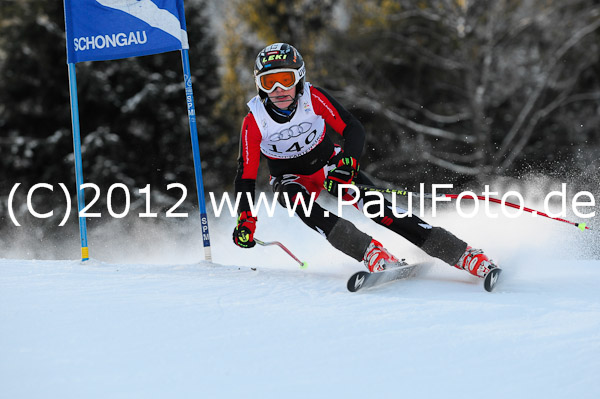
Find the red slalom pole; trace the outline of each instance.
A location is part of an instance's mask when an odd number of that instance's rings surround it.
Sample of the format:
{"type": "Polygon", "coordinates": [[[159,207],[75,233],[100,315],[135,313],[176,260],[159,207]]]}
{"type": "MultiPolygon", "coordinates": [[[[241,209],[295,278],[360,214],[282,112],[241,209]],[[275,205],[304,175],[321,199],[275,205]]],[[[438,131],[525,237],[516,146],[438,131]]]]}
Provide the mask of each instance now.
{"type": "MultiPolygon", "coordinates": [[[[554,220],[572,225],[583,231],[592,229],[584,223],[577,223],[562,218],[552,217],[543,212],[526,207],[517,205],[506,201],[502,202],[500,199],[481,196],[476,196],[477,200],[484,201],[488,201],[517,209],[521,209],[534,215],[539,215],[554,220]]],[[[432,193],[422,193],[424,194],[402,190],[382,188],[359,184],[354,185],[359,189],[365,191],[374,191],[383,193],[398,194],[396,195],[419,197],[422,195],[427,198],[433,198],[434,196],[432,193]]],[[[456,199],[460,196],[456,194],[440,194],[435,195],[435,197],[456,199]]],[[[475,199],[473,196],[469,195],[464,197],[475,199]]]]}

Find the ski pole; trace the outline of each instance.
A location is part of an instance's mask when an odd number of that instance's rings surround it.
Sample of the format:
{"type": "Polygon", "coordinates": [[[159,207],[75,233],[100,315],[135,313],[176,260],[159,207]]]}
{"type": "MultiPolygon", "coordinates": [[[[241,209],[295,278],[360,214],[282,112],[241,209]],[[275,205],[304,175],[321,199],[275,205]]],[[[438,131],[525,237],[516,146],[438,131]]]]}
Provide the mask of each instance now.
{"type": "Polygon", "coordinates": [[[281,243],[277,241],[268,242],[264,242],[258,239],[254,238],[255,242],[262,246],[267,246],[276,245],[280,247],[282,249],[300,265],[300,268],[305,269],[308,267],[307,262],[303,262],[299,260],[296,256],[281,243]]]}
{"type": "MultiPolygon", "coordinates": [[[[488,201],[517,209],[521,209],[527,212],[561,222],[573,225],[583,231],[592,229],[584,223],[578,223],[560,218],[550,216],[545,213],[526,207],[522,207],[513,203],[505,201],[504,202],[496,198],[480,196],[476,196],[477,199],[481,201],[488,201]]],[[[382,188],[359,184],[354,185],[359,189],[365,191],[375,191],[384,193],[388,193],[406,196],[410,195],[414,197],[420,197],[421,195],[426,198],[435,198],[433,197],[442,198],[442,197],[455,199],[460,196],[456,194],[447,194],[439,193],[434,196],[432,193],[419,193],[396,189],[382,188]]],[[[472,196],[468,196],[468,198],[473,198],[472,196]]]]}

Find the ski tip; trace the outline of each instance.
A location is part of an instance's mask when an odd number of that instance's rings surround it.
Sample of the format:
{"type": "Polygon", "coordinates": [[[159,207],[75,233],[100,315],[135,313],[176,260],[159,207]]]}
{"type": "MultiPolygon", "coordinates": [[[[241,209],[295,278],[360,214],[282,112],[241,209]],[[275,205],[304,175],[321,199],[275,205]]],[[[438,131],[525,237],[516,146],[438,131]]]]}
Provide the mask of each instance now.
{"type": "Polygon", "coordinates": [[[484,281],[484,289],[489,292],[492,292],[496,285],[498,281],[498,278],[502,271],[502,269],[498,268],[494,268],[496,269],[493,269],[485,276],[484,281]]]}
{"type": "Polygon", "coordinates": [[[355,292],[360,289],[366,280],[368,274],[370,273],[362,271],[358,271],[360,272],[357,272],[351,276],[347,283],[347,287],[348,291],[353,292],[355,292]]]}

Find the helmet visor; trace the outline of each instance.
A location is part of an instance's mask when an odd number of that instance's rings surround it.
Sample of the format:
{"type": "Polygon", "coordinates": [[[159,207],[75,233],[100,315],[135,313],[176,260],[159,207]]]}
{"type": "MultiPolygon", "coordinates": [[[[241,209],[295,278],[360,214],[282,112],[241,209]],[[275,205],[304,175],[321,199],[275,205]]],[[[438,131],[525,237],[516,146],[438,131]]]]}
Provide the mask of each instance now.
{"type": "Polygon", "coordinates": [[[278,87],[287,90],[291,89],[293,87],[300,81],[301,77],[298,71],[294,69],[279,69],[256,76],[256,83],[259,88],[267,93],[271,93],[278,87]]]}

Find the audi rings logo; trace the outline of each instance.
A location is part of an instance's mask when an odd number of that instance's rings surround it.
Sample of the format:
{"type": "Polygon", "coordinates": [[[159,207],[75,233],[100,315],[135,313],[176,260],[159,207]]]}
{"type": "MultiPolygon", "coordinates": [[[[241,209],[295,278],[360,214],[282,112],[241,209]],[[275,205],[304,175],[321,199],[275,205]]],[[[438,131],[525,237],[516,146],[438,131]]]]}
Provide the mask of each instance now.
{"type": "Polygon", "coordinates": [[[273,134],[268,138],[273,142],[285,140],[296,137],[300,136],[305,133],[309,132],[312,127],[312,124],[308,122],[303,122],[298,125],[291,126],[290,128],[285,129],[273,134]]]}

